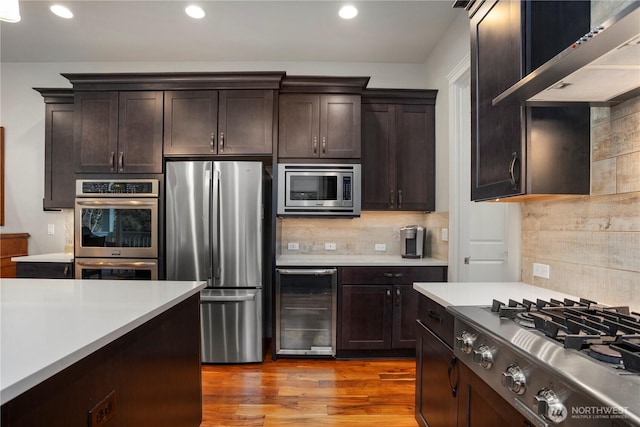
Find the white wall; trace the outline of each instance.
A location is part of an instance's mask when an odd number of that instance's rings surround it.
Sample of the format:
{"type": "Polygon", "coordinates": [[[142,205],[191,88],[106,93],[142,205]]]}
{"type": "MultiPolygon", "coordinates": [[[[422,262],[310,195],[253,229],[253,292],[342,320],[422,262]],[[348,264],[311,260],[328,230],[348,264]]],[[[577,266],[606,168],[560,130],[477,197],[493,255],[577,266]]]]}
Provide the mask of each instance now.
{"type": "MultiPolygon", "coordinates": [[[[70,87],[69,82],[59,73],[145,72],[260,71],[285,71],[291,75],[370,76],[369,87],[384,88],[406,88],[425,89],[424,64],[340,63],[281,63],[267,62],[181,63],[168,62],[164,63],[0,63],[0,125],[5,126],[5,226],[0,228],[1,233],[28,232],[31,236],[29,243],[29,254],[62,252],[66,243],[64,229],[72,217],[72,212],[42,212],[42,201],[44,194],[44,104],[42,97],[32,87],[70,87]],[[54,224],[56,232],[53,236],[47,234],[47,224],[54,224]]],[[[447,193],[449,187],[445,187],[437,193],[447,193]]]]}
{"type": "Polygon", "coordinates": [[[450,193],[449,176],[449,83],[447,76],[470,52],[469,20],[467,11],[461,9],[458,16],[453,22],[429,57],[426,63],[426,86],[430,89],[438,89],[436,104],[436,180],[437,185],[436,196],[436,212],[449,211],[449,197],[450,193]]]}

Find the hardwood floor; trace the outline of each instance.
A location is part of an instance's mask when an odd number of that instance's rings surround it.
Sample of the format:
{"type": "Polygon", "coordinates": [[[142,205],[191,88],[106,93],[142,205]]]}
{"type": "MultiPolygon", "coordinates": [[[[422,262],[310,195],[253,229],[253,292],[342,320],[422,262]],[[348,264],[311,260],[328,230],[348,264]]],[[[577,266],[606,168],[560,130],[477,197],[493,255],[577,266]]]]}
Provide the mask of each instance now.
{"type": "Polygon", "coordinates": [[[202,369],[203,405],[203,421],[200,427],[245,426],[273,427],[310,425],[317,426],[356,426],[369,427],[375,425],[394,427],[417,427],[414,417],[415,359],[373,360],[354,360],[344,361],[313,359],[279,359],[274,362],[269,354],[263,364],[231,365],[204,365],[202,369]]]}

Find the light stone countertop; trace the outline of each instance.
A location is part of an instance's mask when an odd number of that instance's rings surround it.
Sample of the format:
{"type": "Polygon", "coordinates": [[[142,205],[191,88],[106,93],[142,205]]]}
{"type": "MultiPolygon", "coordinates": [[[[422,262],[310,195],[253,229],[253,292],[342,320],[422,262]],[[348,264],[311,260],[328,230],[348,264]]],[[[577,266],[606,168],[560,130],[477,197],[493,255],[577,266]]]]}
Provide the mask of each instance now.
{"type": "Polygon", "coordinates": [[[0,397],[1,405],[80,360],[197,293],[206,286],[206,282],[167,281],[85,280],[35,279],[2,279],[0,286],[0,397]]]}
{"type": "Polygon", "coordinates": [[[403,258],[399,255],[343,255],[339,254],[331,255],[281,255],[276,258],[276,266],[280,267],[283,266],[295,267],[326,266],[338,267],[345,266],[404,266],[408,267],[415,266],[448,266],[447,262],[431,258],[411,259],[407,258],[403,258]]]}
{"type": "MultiPolygon", "coordinates": [[[[510,298],[516,300],[528,299],[534,301],[538,298],[547,300],[551,298],[562,300],[566,297],[575,300],[580,298],[568,294],[519,282],[471,282],[467,283],[455,282],[436,282],[432,283],[414,283],[413,288],[444,307],[451,306],[491,306],[494,298],[506,304],[510,298]]],[[[604,304],[607,302],[597,301],[604,304]]]]}
{"type": "Polygon", "coordinates": [[[23,256],[13,257],[11,259],[12,262],[35,262],[58,263],[69,263],[74,261],[74,254],[72,253],[58,252],[60,253],[55,253],[23,256]]]}

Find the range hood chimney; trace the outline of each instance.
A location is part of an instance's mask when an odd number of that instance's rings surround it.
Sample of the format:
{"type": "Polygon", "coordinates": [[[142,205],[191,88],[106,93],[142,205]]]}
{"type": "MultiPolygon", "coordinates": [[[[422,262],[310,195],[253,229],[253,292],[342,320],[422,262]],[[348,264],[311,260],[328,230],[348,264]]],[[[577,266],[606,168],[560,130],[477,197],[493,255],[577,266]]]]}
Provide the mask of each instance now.
{"type": "Polygon", "coordinates": [[[583,104],[594,106],[610,106],[640,95],[640,1],[635,1],[614,16],[592,30],[554,57],[493,99],[493,105],[501,105],[516,104],[532,106],[555,106],[583,104]]]}

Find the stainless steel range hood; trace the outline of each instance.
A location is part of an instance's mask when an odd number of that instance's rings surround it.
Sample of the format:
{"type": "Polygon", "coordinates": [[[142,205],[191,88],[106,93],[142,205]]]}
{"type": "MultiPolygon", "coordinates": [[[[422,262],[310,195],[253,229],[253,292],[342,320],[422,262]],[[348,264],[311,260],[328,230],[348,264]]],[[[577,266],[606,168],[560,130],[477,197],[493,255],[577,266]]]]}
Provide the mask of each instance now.
{"type": "Polygon", "coordinates": [[[634,2],[578,40],[495,98],[492,105],[522,104],[532,106],[553,106],[583,104],[589,104],[593,106],[610,106],[631,98],[640,95],[640,0],[634,2]]]}

